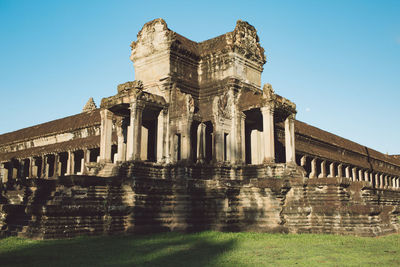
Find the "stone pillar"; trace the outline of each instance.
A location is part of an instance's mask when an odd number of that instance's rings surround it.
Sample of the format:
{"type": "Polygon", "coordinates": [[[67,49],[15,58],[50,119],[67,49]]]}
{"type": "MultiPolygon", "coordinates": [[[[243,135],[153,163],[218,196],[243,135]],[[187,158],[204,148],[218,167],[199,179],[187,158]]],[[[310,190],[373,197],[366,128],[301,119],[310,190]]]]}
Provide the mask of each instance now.
{"type": "Polygon", "coordinates": [[[53,172],[53,177],[56,177],[60,175],[58,175],[59,171],[58,173],[59,167],[59,155],[57,152],[55,155],[54,153],[53,172]]]}
{"type": "Polygon", "coordinates": [[[113,116],[112,112],[106,109],[102,109],[100,112],[101,116],[101,125],[100,146],[100,162],[104,163],[109,162],[111,162],[111,157],[112,135],[112,116],[113,116]]]}
{"type": "Polygon", "coordinates": [[[164,149],[164,130],[165,132],[164,123],[164,112],[162,111],[161,110],[157,118],[157,139],[156,137],[157,143],[156,149],[157,157],[156,155],[157,161],[157,162],[161,162],[163,161],[164,149]]]}
{"type": "Polygon", "coordinates": [[[18,178],[25,178],[24,173],[24,160],[20,159],[19,161],[18,172],[18,178]]]}
{"type": "Polygon", "coordinates": [[[130,105],[130,115],[129,120],[130,122],[128,126],[127,127],[127,135],[126,154],[126,159],[128,160],[132,160],[134,159],[133,146],[134,148],[133,142],[134,144],[134,134],[133,127],[136,115],[136,103],[134,103],[130,105]]]}
{"type": "Polygon", "coordinates": [[[384,188],[384,176],[385,175],[381,174],[379,176],[379,182],[380,180],[379,184],[379,188],[384,188]]]}
{"type": "Polygon", "coordinates": [[[133,123],[133,130],[132,128],[133,136],[133,148],[134,160],[140,160],[141,158],[141,147],[142,127],[142,114],[145,106],[144,103],[137,101],[136,104],[136,108],[135,117],[133,123]]]}
{"type": "Polygon", "coordinates": [[[290,114],[286,119],[284,124],[285,126],[285,147],[286,159],[286,163],[296,164],[295,161],[295,139],[294,126],[295,114],[290,114]]]}
{"type": "Polygon", "coordinates": [[[306,164],[306,162],[307,156],[303,155],[300,160],[300,166],[302,166],[304,168],[306,164]]]}
{"type": "Polygon", "coordinates": [[[41,172],[40,170],[41,174],[40,177],[43,178],[47,178],[47,158],[44,154],[44,156],[42,156],[42,161],[41,172]]]}
{"type": "Polygon", "coordinates": [[[86,165],[89,161],[90,163],[90,150],[88,149],[83,149],[83,158],[81,160],[81,169],[80,171],[82,175],[87,173],[87,170],[86,165]]]}
{"type": "Polygon", "coordinates": [[[369,172],[368,171],[364,171],[364,181],[369,181],[369,172]]]}
{"type": "Polygon", "coordinates": [[[1,163],[0,166],[1,177],[1,181],[2,183],[6,183],[8,180],[8,169],[6,167],[6,163],[1,163]]]}
{"type": "Polygon", "coordinates": [[[163,135],[162,152],[162,156],[163,160],[167,163],[169,163],[171,162],[170,151],[170,141],[169,122],[169,113],[167,108],[165,108],[162,110],[163,116],[163,135]]]}
{"type": "Polygon", "coordinates": [[[239,113],[240,119],[240,137],[241,155],[241,159],[242,163],[245,163],[246,161],[246,152],[245,135],[245,121],[246,115],[242,112],[239,113]]]}
{"type": "Polygon", "coordinates": [[[376,173],[374,178],[375,182],[375,188],[378,188],[380,186],[379,181],[379,175],[380,174],[376,173]]]}
{"type": "Polygon", "coordinates": [[[197,133],[197,162],[199,163],[203,163],[205,158],[206,148],[206,140],[205,136],[206,126],[204,123],[200,123],[198,126],[197,133]]]}
{"type": "MultiPolygon", "coordinates": [[[[271,162],[275,162],[275,158],[274,135],[274,111],[273,107],[269,106],[265,106],[260,108],[262,114],[263,122],[263,132],[264,148],[263,146],[264,153],[264,157],[263,161],[267,163],[271,162]]],[[[286,156],[287,162],[293,162],[291,155],[292,142],[291,137],[291,119],[289,119],[290,115],[285,122],[285,134],[289,134],[289,138],[285,136],[285,143],[287,147],[289,144],[290,150],[286,149],[287,156],[289,150],[289,156],[290,157],[286,156]]],[[[294,148],[294,143],[293,146],[294,148]]]]}
{"type": "Polygon", "coordinates": [[[183,127],[181,135],[181,147],[182,151],[181,152],[181,158],[184,160],[188,161],[192,158],[191,155],[191,151],[190,132],[192,121],[190,118],[187,123],[183,125],[183,127]]]}
{"type": "Polygon", "coordinates": [[[223,162],[224,158],[224,138],[222,130],[219,126],[216,126],[215,128],[213,138],[214,136],[214,152],[213,154],[214,162],[223,162]]]}
{"type": "Polygon", "coordinates": [[[360,169],[358,172],[358,179],[359,181],[363,181],[363,176],[364,178],[363,171],[360,169]]]}
{"type": "Polygon", "coordinates": [[[124,141],[123,130],[123,118],[119,118],[116,123],[117,141],[117,156],[116,161],[118,162],[122,162],[126,160],[126,154],[124,141]]]}
{"type": "Polygon", "coordinates": [[[350,167],[348,166],[346,166],[345,171],[345,176],[346,178],[350,178],[350,167]]]}
{"type": "Polygon", "coordinates": [[[12,175],[11,177],[12,179],[16,179],[17,178],[18,170],[18,164],[17,166],[18,160],[12,160],[11,163],[11,172],[12,170],[11,175],[12,175]]]}
{"type": "Polygon", "coordinates": [[[329,166],[329,173],[328,177],[335,177],[335,168],[334,163],[330,163],[329,166]]]}
{"type": "Polygon", "coordinates": [[[311,161],[311,171],[309,177],[310,178],[316,178],[317,176],[317,159],[315,158],[314,157],[311,161]]]}
{"type": "Polygon", "coordinates": [[[352,181],[357,181],[357,168],[355,167],[353,168],[352,169],[352,181]]]}
{"type": "Polygon", "coordinates": [[[28,173],[29,171],[28,176],[29,178],[33,178],[33,171],[34,159],[33,157],[29,157],[29,166],[28,173]]]}
{"type": "Polygon", "coordinates": [[[68,151],[68,153],[67,166],[65,175],[70,175],[72,174],[71,171],[72,152],[70,151],[68,151]]]}
{"type": "Polygon", "coordinates": [[[327,177],[326,168],[326,162],[324,159],[321,163],[321,172],[318,177],[320,178],[324,178],[327,177]]]}
{"type": "Polygon", "coordinates": [[[384,175],[384,188],[388,188],[388,175],[384,175]]]}
{"type": "Polygon", "coordinates": [[[343,166],[340,162],[337,167],[337,173],[336,177],[343,177],[343,166]]]}

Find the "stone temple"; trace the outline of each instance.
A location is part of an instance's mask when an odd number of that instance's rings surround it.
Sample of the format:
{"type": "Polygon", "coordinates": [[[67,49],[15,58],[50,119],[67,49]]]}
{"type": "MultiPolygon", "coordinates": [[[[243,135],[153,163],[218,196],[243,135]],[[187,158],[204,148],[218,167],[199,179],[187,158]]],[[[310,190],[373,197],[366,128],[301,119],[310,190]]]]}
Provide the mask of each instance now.
{"type": "Polygon", "coordinates": [[[196,231],[203,230],[349,234],[365,236],[374,236],[399,232],[400,198],[400,157],[381,153],[296,120],[296,107],[293,102],[275,93],[270,84],[261,85],[261,75],[266,58],[255,28],[246,22],[239,20],[233,31],[199,43],[190,40],[170,30],[164,20],[157,19],[145,24],[131,45],[131,59],[134,65],[136,80],[118,85],[115,95],[103,98],[99,109],[91,98],[80,114],[0,135],[0,171],[1,175],[0,216],[0,235],[17,235],[35,238],[59,238],[87,234],[100,234],[166,231],[196,231]]]}

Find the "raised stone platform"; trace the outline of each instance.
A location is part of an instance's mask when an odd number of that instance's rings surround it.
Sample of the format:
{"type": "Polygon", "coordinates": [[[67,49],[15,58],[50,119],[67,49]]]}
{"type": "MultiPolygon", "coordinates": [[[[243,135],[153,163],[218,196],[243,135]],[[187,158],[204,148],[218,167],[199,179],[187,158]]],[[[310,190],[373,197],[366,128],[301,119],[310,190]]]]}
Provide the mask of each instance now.
{"type": "Polygon", "coordinates": [[[285,168],[289,175],[273,176],[264,175],[274,168],[266,165],[250,166],[243,168],[224,166],[205,167],[193,166],[155,166],[143,163],[128,163],[119,170],[127,175],[108,178],[88,176],[67,176],[52,180],[36,179],[28,179],[10,184],[2,190],[0,212],[2,236],[15,235],[39,239],[71,237],[81,235],[93,235],[135,232],[182,231],[216,230],[221,231],[245,231],[303,233],[327,233],[364,236],[376,236],[399,232],[400,198],[400,190],[377,189],[364,182],[354,182],[344,178],[330,178],[310,179],[294,176],[295,171],[285,168]]]}

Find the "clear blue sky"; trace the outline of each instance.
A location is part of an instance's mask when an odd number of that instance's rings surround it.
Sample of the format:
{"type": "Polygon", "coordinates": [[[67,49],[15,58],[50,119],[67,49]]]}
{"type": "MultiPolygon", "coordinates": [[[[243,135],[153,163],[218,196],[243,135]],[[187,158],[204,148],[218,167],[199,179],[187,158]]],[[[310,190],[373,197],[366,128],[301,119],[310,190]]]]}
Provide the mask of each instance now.
{"type": "Polygon", "coordinates": [[[245,20],[256,27],[268,59],[262,78],[263,83],[271,83],[277,93],[295,102],[298,110],[298,119],[384,153],[400,155],[400,1],[336,1],[136,1],[34,1],[0,0],[0,116],[0,134],[52,120],[79,113],[89,97],[93,97],[98,105],[102,97],[114,95],[118,84],[134,79],[134,70],[129,58],[131,41],[136,40],[136,34],[147,21],[160,17],[164,18],[171,29],[195,41],[202,41],[233,30],[237,19],[245,20]]]}

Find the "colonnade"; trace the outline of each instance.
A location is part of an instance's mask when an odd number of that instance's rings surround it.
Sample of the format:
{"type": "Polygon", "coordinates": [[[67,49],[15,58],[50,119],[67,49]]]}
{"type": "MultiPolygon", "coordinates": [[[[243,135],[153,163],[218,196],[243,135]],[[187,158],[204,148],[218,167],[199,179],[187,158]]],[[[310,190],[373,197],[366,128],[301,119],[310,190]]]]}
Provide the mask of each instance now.
{"type": "Polygon", "coordinates": [[[85,163],[98,161],[99,148],[92,149],[83,149],[71,150],[64,152],[44,154],[44,155],[18,159],[13,159],[9,161],[0,163],[0,174],[2,182],[6,182],[12,179],[31,178],[53,178],[60,176],[75,174],[84,174],[86,171],[86,165],[85,163]]]}
{"type": "Polygon", "coordinates": [[[331,161],[312,156],[304,155],[299,155],[299,160],[298,164],[306,170],[307,176],[309,178],[342,177],[350,179],[352,181],[365,181],[370,183],[372,187],[379,188],[400,188],[400,176],[397,176],[386,173],[360,167],[344,163],[331,161]]]}
{"type": "MultiPolygon", "coordinates": [[[[144,161],[149,160],[143,152],[150,142],[154,142],[155,158],[151,161],[173,163],[181,160],[201,162],[211,161],[215,162],[227,162],[235,164],[246,163],[245,127],[246,121],[246,115],[242,112],[237,112],[230,118],[219,118],[213,122],[205,122],[194,120],[190,117],[185,120],[174,122],[169,121],[168,108],[160,108],[157,117],[153,118],[156,124],[155,133],[156,138],[151,139],[143,133],[143,111],[146,105],[138,100],[129,105],[129,117],[124,117],[114,113],[108,109],[101,110],[100,162],[107,163],[112,162],[111,153],[113,126],[117,136],[117,162],[132,161],[144,161]],[[174,123],[176,129],[172,132],[169,127],[174,123]],[[212,151],[211,158],[207,158],[207,151],[212,151]],[[124,124],[124,120],[130,122],[124,124]]],[[[260,134],[262,145],[255,143],[254,147],[261,156],[261,160],[252,162],[252,164],[271,163],[275,162],[274,112],[273,107],[266,106],[259,108],[262,115],[262,122],[263,130],[260,134]]],[[[284,119],[285,133],[285,147],[286,163],[295,164],[295,139],[294,126],[295,114],[290,114],[284,119]]]]}

